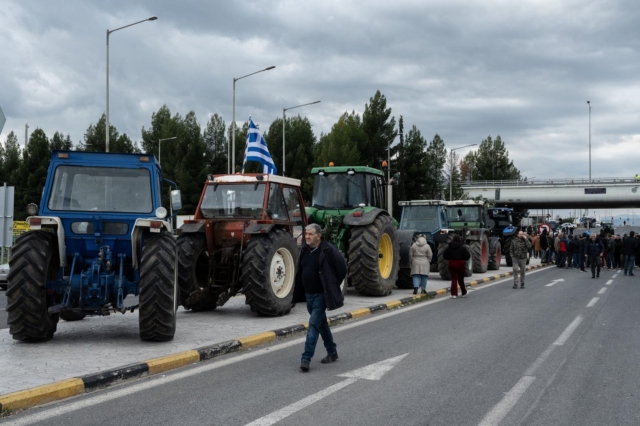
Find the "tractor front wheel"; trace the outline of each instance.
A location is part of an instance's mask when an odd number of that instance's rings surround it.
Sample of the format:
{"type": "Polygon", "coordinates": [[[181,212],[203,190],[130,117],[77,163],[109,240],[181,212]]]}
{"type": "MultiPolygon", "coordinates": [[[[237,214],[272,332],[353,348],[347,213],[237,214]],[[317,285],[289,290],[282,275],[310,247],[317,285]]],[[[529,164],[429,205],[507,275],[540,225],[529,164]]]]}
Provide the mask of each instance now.
{"type": "Polygon", "coordinates": [[[243,254],[240,279],[246,299],[246,304],[250,305],[252,311],[265,316],[280,316],[288,314],[292,308],[296,269],[300,251],[293,236],[281,229],[276,229],[266,235],[253,235],[243,254]]]}
{"type": "Polygon", "coordinates": [[[499,241],[496,241],[493,246],[491,250],[490,255],[488,267],[489,270],[499,270],[501,261],[501,246],[499,241]]]}
{"type": "Polygon", "coordinates": [[[56,234],[42,230],[25,232],[16,241],[9,264],[10,268],[6,295],[9,331],[14,340],[29,342],[38,342],[50,340],[55,332],[59,318],[59,314],[49,314],[47,309],[55,304],[54,296],[46,292],[46,284],[48,280],[55,280],[58,274],[59,260],[56,234]]]}
{"type": "Polygon", "coordinates": [[[390,294],[395,286],[398,275],[399,263],[399,246],[396,234],[396,230],[390,217],[386,215],[379,215],[371,224],[352,228],[349,244],[348,256],[349,276],[358,293],[373,296],[384,296],[390,294]]]}
{"type": "Polygon", "coordinates": [[[473,272],[478,273],[483,273],[487,271],[489,262],[489,242],[486,235],[483,235],[480,241],[475,241],[470,244],[471,254],[473,258],[473,272]]]}
{"type": "Polygon", "coordinates": [[[176,313],[178,305],[178,288],[176,242],[174,238],[168,233],[159,234],[145,237],[142,249],[142,257],[140,268],[139,318],[140,336],[142,340],[153,341],[168,341],[173,339],[176,328],[176,313]]]}

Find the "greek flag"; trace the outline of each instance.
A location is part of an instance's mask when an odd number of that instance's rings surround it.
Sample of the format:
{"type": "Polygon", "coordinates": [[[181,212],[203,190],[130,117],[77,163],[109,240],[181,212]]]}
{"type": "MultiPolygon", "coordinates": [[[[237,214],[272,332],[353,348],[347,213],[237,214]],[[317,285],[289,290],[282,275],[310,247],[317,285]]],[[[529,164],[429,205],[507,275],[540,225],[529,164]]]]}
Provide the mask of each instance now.
{"type": "Polygon", "coordinates": [[[277,169],[270,154],[265,140],[256,126],[250,116],[249,123],[246,146],[242,172],[244,173],[245,166],[247,161],[253,161],[260,162],[263,166],[263,173],[268,174],[277,174],[277,169]]]}

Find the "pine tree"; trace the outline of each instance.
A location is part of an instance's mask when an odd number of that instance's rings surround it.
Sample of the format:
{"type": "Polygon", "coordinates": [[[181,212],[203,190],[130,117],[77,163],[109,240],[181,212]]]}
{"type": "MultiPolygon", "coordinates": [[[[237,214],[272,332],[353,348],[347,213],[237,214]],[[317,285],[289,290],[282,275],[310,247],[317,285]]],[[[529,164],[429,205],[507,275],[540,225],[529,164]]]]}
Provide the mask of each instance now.
{"type": "Polygon", "coordinates": [[[445,185],[444,168],[446,162],[447,152],[443,141],[437,133],[430,143],[426,151],[427,170],[425,186],[426,184],[427,197],[430,199],[444,199],[443,195],[445,185]]]}
{"type": "Polygon", "coordinates": [[[11,180],[19,191],[16,192],[14,211],[16,220],[24,220],[26,217],[26,206],[31,203],[35,203],[39,205],[46,200],[41,200],[42,192],[45,184],[51,153],[49,141],[45,133],[42,129],[38,128],[29,136],[29,141],[23,152],[23,157],[18,169],[11,174],[11,180]]]}
{"type": "Polygon", "coordinates": [[[520,179],[520,172],[509,158],[509,153],[499,134],[494,141],[490,136],[481,142],[476,152],[476,159],[474,171],[474,180],[516,180],[520,179]]]}
{"type": "Polygon", "coordinates": [[[369,104],[366,104],[362,119],[362,127],[367,139],[357,146],[360,152],[361,161],[366,165],[376,168],[380,168],[382,163],[387,157],[387,149],[393,142],[397,135],[395,128],[395,118],[391,116],[391,108],[387,108],[387,104],[386,97],[378,90],[375,95],[371,98],[369,104]]]}
{"type": "Polygon", "coordinates": [[[392,155],[396,159],[391,161],[391,166],[394,177],[395,184],[393,187],[393,195],[394,203],[392,215],[398,220],[400,219],[402,207],[398,205],[398,201],[403,201],[407,200],[405,185],[406,187],[406,166],[408,162],[406,155],[403,116],[400,114],[398,122],[398,129],[399,143],[391,149],[392,155]]]}
{"type": "Polygon", "coordinates": [[[11,174],[15,171],[19,169],[22,159],[20,146],[16,135],[12,130],[9,134],[5,143],[3,154],[3,166],[4,166],[1,177],[4,182],[9,182],[16,186],[16,198],[19,190],[16,183],[11,180],[11,174]]]}
{"type": "Polygon", "coordinates": [[[55,132],[53,137],[52,137],[50,146],[51,150],[73,150],[73,144],[68,134],[66,140],[61,132],[55,132]]]}
{"type": "Polygon", "coordinates": [[[205,145],[205,160],[207,172],[213,174],[222,174],[227,173],[227,154],[228,142],[226,136],[226,124],[222,117],[216,113],[212,115],[203,134],[203,138],[205,145]]]}
{"type": "Polygon", "coordinates": [[[362,128],[362,124],[359,115],[354,112],[350,114],[345,112],[333,126],[331,132],[325,135],[321,135],[317,148],[315,162],[315,166],[328,166],[331,161],[336,166],[342,166],[367,165],[366,160],[362,160],[359,152],[358,147],[366,143],[367,137],[362,128]]]}
{"type": "MultiPolygon", "coordinates": [[[[84,141],[78,145],[77,150],[91,152],[106,152],[106,116],[104,113],[95,125],[91,124],[88,128],[84,136],[84,141]]],[[[120,135],[115,126],[110,124],[109,129],[109,152],[132,153],[139,151],[136,146],[126,134],[120,135]]]]}
{"type": "Polygon", "coordinates": [[[427,144],[426,139],[422,136],[420,131],[414,124],[406,136],[404,154],[406,161],[403,171],[401,175],[401,180],[404,184],[405,198],[408,200],[416,200],[427,199],[428,190],[426,186],[426,181],[425,176],[429,174],[427,156],[426,152],[427,144]]]}

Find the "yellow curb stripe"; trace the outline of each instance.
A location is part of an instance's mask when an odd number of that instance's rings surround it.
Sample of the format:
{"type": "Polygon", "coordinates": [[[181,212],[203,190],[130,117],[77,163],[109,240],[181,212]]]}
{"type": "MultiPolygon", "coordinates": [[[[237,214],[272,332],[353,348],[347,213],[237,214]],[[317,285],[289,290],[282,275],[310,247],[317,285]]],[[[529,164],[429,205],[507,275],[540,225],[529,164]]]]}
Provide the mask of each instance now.
{"type": "Polygon", "coordinates": [[[359,310],[351,311],[350,313],[353,319],[357,318],[362,317],[370,314],[371,312],[368,308],[364,308],[359,310]]]}
{"type": "Polygon", "coordinates": [[[388,310],[389,309],[395,308],[402,305],[402,302],[399,300],[394,300],[396,301],[389,302],[385,304],[388,310]]]}
{"type": "Polygon", "coordinates": [[[438,289],[436,292],[437,295],[443,295],[448,293],[449,292],[445,289],[438,289]]]}
{"type": "Polygon", "coordinates": [[[483,278],[482,281],[486,283],[487,282],[491,281],[491,279],[487,277],[483,278]]]}
{"type": "Polygon", "coordinates": [[[497,279],[502,278],[502,275],[500,274],[496,275],[494,275],[493,278],[497,279]]]}
{"type": "Polygon", "coordinates": [[[307,329],[308,331],[309,327],[309,323],[307,322],[301,324],[306,328],[304,329],[307,329]]]}
{"type": "Polygon", "coordinates": [[[194,350],[190,350],[182,353],[156,358],[146,361],[149,368],[149,374],[151,375],[178,368],[200,361],[200,354],[194,350]]]}
{"type": "Polygon", "coordinates": [[[22,409],[53,401],[59,400],[80,394],[84,392],[84,383],[82,379],[72,378],[50,384],[44,385],[21,391],[10,393],[0,397],[0,403],[2,407],[2,411],[22,409]]]}
{"type": "MultiPolygon", "coordinates": [[[[241,344],[243,348],[246,348],[255,346],[269,342],[276,339],[276,335],[272,330],[267,332],[259,333],[254,335],[237,339],[241,344]]],[[[308,323],[306,327],[308,329],[308,323]]]]}
{"type": "Polygon", "coordinates": [[[476,281],[472,281],[472,282],[465,284],[468,286],[477,286],[479,283],[476,281]]]}

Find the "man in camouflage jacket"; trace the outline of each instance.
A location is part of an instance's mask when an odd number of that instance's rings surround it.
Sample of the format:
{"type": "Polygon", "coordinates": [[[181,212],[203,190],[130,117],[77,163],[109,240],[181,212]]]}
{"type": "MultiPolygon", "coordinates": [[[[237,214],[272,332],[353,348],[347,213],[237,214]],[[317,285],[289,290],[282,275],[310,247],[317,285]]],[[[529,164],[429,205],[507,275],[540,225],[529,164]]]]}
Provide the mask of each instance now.
{"type": "Polygon", "coordinates": [[[525,278],[526,262],[529,250],[531,247],[531,242],[527,234],[520,230],[516,238],[513,239],[510,249],[510,254],[512,259],[514,282],[513,288],[518,288],[518,282],[520,282],[520,288],[524,288],[525,282],[525,278]]]}

